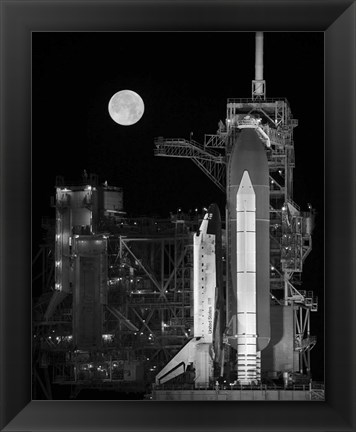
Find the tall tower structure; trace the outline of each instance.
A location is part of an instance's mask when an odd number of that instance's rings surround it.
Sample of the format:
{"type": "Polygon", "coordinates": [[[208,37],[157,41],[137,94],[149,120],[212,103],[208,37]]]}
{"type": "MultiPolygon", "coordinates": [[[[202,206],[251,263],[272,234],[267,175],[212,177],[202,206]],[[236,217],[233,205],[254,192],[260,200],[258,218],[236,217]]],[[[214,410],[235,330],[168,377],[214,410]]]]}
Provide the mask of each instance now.
{"type": "Polygon", "coordinates": [[[252,94],[250,98],[228,99],[225,122],[220,121],[217,134],[205,135],[204,145],[193,140],[156,138],[155,143],[155,156],[189,158],[202,170],[227,197],[226,234],[227,242],[225,246],[228,258],[225,277],[227,329],[225,333],[224,363],[221,368],[231,381],[244,384],[283,376],[287,379],[299,375],[310,376],[310,352],[317,340],[310,333],[310,313],[317,310],[317,299],[311,291],[297,289],[305,260],[312,248],[312,233],[314,221],[314,213],[311,206],[304,212],[293,200],[293,170],[295,165],[293,131],[299,122],[293,116],[287,99],[266,98],[266,84],[263,78],[263,32],[256,32],[255,78],[252,82],[252,94]],[[246,149],[246,161],[254,144],[265,160],[267,200],[263,205],[267,212],[264,216],[253,216],[253,211],[260,212],[262,195],[255,192],[255,186],[265,183],[251,180],[251,171],[259,169],[247,165],[232,169],[241,163],[241,142],[250,142],[246,149]],[[264,244],[268,245],[264,252],[253,251],[262,229],[257,227],[258,218],[265,221],[264,244]],[[242,187],[251,190],[259,203],[247,199],[248,194],[242,193],[242,187]],[[231,273],[237,274],[241,281],[249,274],[250,283],[236,283],[231,273]],[[241,257],[243,249],[245,256],[253,254],[257,261],[236,258],[234,251],[241,257]],[[245,317],[244,331],[239,334],[238,315],[245,317]],[[253,290],[257,290],[256,295],[247,300],[253,290]],[[239,175],[232,180],[233,173],[238,169],[239,175]],[[239,192],[242,200],[235,199],[239,192]],[[257,285],[256,281],[267,272],[257,285]],[[237,306],[236,312],[230,312],[237,306]],[[248,248],[246,242],[252,244],[248,248]]]}
{"type": "Polygon", "coordinates": [[[105,235],[95,235],[98,220],[99,204],[96,176],[87,177],[83,175],[83,181],[76,184],[64,185],[62,179],[58,179],[56,189],[56,221],[55,244],[55,293],[47,313],[47,318],[65,294],[71,294],[73,298],[72,329],[73,344],[79,349],[93,349],[101,347],[103,328],[103,308],[107,301],[107,243],[105,235]]]}

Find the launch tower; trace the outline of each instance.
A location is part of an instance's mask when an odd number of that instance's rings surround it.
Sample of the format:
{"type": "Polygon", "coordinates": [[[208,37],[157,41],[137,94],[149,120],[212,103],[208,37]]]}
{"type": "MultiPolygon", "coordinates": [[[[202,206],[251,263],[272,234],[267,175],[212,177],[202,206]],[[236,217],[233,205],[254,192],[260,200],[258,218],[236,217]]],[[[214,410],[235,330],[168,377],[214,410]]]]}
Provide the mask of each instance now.
{"type": "Polygon", "coordinates": [[[312,292],[299,289],[304,262],[312,248],[312,234],[314,222],[314,212],[310,204],[305,212],[293,201],[293,170],[295,165],[293,131],[299,122],[293,118],[287,98],[266,98],[266,84],[263,78],[263,32],[256,32],[256,51],[255,78],[252,82],[252,97],[243,99],[228,99],[225,122],[220,121],[216,134],[205,136],[204,145],[190,139],[165,139],[160,137],[155,140],[155,156],[164,157],[189,158],[200,168],[227,197],[225,254],[228,258],[224,278],[226,301],[226,328],[223,336],[225,341],[223,360],[220,364],[220,374],[229,385],[248,385],[265,382],[280,376],[286,385],[304,377],[306,383],[310,377],[310,352],[317,340],[310,334],[310,313],[318,310],[318,300],[312,292]],[[241,214],[237,198],[243,187],[252,191],[251,199],[244,195],[241,214]],[[255,262],[236,257],[244,253],[256,256],[255,262]],[[255,298],[247,299],[253,289],[257,289],[255,298]],[[244,317],[244,325],[238,325],[239,317],[244,317]],[[266,170],[266,177],[262,179],[260,173],[266,170]],[[260,216],[252,215],[255,207],[260,216]],[[261,214],[261,206],[265,208],[267,213],[261,214]],[[234,282],[236,272],[239,283],[234,282]],[[256,157],[262,161],[256,165],[256,157]],[[265,189],[258,191],[265,183],[265,189]],[[237,209],[237,217],[233,214],[237,209]]]}

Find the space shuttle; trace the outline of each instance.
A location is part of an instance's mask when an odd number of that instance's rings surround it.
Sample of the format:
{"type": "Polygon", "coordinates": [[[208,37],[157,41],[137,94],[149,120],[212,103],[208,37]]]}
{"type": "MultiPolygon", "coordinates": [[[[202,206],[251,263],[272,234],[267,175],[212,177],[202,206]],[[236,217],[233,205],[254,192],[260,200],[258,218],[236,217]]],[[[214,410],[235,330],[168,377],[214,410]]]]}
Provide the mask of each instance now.
{"type": "Polygon", "coordinates": [[[222,340],[222,332],[224,328],[224,321],[225,317],[223,312],[224,298],[222,290],[222,256],[221,233],[221,219],[219,209],[216,204],[210,204],[198,231],[193,236],[194,282],[193,286],[194,304],[194,329],[193,336],[157,375],[155,381],[157,385],[163,384],[168,381],[185,373],[188,369],[195,371],[194,383],[196,388],[206,388],[213,379],[213,363],[221,358],[222,340]]]}
{"type": "Polygon", "coordinates": [[[270,330],[270,271],[269,256],[270,252],[269,239],[269,172],[265,141],[259,130],[259,120],[251,116],[236,118],[236,136],[229,160],[227,170],[226,239],[227,270],[226,287],[222,282],[222,245],[220,212],[216,204],[211,205],[193,239],[194,251],[194,335],[159,373],[156,377],[156,384],[162,384],[186,372],[188,368],[195,370],[195,388],[206,387],[215,381],[213,368],[214,362],[220,365],[220,376],[224,374],[224,346],[229,346],[236,355],[236,382],[241,385],[258,384],[261,380],[261,353],[268,345],[271,337],[270,330]]]}

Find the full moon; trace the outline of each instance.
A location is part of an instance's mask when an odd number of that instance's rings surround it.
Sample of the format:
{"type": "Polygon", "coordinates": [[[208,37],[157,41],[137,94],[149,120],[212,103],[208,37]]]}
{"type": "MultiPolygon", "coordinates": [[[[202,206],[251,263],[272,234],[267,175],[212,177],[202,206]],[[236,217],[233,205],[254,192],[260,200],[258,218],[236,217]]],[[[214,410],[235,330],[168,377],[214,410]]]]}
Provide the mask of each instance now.
{"type": "Polygon", "coordinates": [[[127,126],[132,125],[138,122],[142,116],[144,112],[144,104],[142,98],[138,94],[133,91],[129,90],[123,90],[114,94],[111,98],[109,102],[108,107],[109,113],[112,119],[117,123],[121,125],[127,126]]]}

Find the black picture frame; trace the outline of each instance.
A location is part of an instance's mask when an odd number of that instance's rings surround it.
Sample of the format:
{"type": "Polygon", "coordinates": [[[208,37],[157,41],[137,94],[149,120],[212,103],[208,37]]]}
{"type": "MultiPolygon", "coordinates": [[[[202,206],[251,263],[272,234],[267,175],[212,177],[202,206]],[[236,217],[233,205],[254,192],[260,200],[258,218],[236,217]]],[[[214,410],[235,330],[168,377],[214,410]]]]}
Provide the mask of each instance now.
{"type": "MultiPolygon", "coordinates": [[[[30,431],[117,430],[121,431],[218,430],[319,430],[348,431],[355,430],[355,292],[354,288],[355,272],[355,70],[356,47],[355,42],[356,6],[354,1],[205,1],[92,1],[6,1],[1,1],[1,202],[1,297],[0,426],[3,431],[30,431]],[[325,31],[325,37],[325,251],[326,381],[327,393],[325,402],[219,402],[97,401],[31,401],[31,114],[31,32],[36,31],[118,31],[143,31],[147,30],[248,31],[325,31]]],[[[312,95],[305,96],[313,103],[312,95]]]]}

